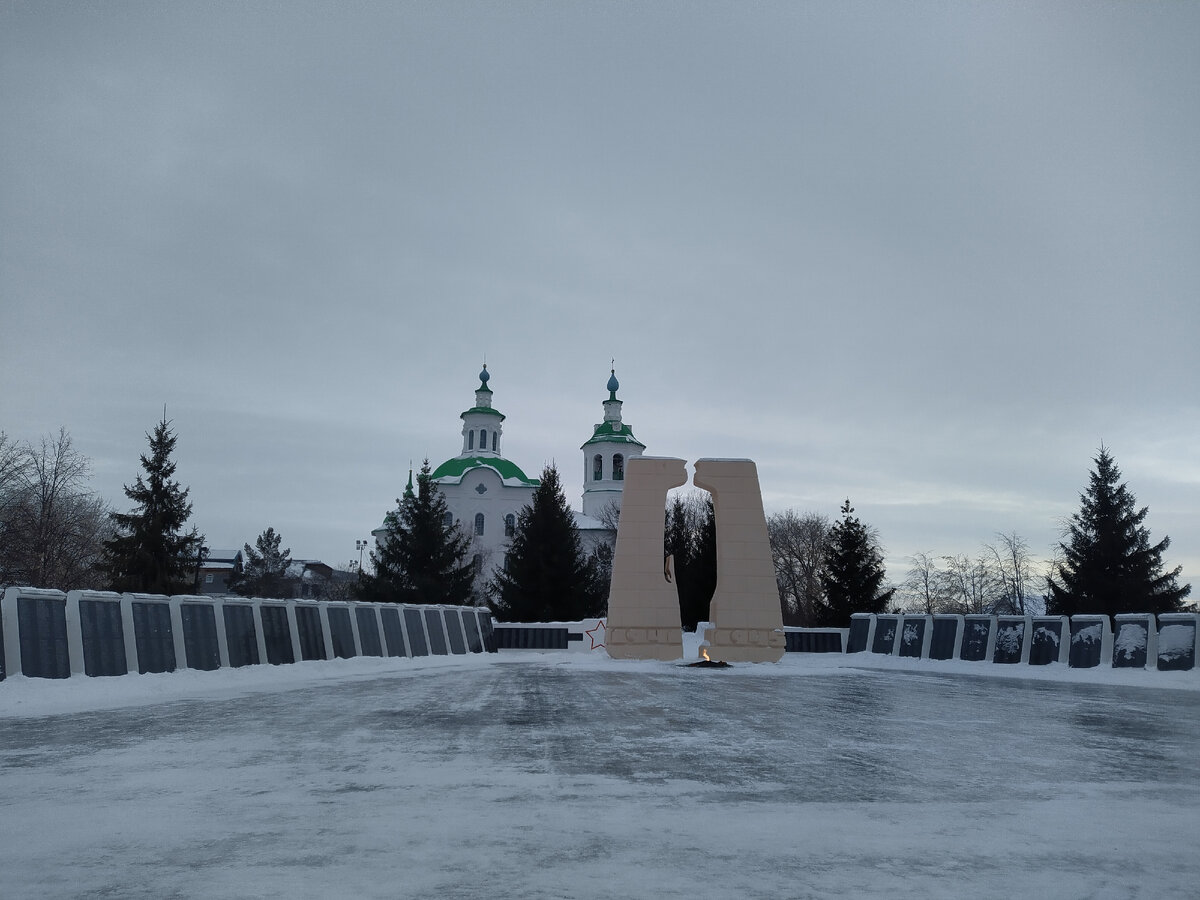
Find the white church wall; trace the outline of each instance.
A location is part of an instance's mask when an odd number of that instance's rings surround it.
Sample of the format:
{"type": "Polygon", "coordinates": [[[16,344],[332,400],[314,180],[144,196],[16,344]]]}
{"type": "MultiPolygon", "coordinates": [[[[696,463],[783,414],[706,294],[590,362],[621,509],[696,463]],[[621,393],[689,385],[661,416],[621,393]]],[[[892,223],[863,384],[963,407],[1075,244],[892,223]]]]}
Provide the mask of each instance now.
{"type": "Polygon", "coordinates": [[[535,488],[506,486],[496,471],[486,466],[467,471],[459,484],[440,484],[439,488],[445,496],[449,510],[462,531],[472,542],[470,555],[480,555],[484,577],[489,577],[502,563],[511,539],[505,533],[505,518],[509,515],[513,516],[514,525],[522,507],[531,502],[535,488]],[[478,514],[483,514],[483,535],[476,533],[475,520],[478,514]]]}

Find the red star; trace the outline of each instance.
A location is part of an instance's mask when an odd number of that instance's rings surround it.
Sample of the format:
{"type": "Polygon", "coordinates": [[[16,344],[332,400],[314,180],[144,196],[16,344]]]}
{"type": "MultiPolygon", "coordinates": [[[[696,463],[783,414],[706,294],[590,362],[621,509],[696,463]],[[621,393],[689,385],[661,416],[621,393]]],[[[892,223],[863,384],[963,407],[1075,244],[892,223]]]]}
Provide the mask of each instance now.
{"type": "Polygon", "coordinates": [[[591,642],[591,649],[605,648],[606,630],[606,626],[605,621],[601,618],[593,628],[585,632],[588,636],[591,642]]]}

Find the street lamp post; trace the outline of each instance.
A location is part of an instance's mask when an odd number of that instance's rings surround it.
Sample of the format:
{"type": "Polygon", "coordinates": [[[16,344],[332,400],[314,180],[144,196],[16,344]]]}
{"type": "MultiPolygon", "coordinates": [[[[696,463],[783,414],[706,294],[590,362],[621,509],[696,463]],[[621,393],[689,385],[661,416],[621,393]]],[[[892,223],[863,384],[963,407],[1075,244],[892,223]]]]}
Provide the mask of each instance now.
{"type": "Polygon", "coordinates": [[[362,565],[363,553],[368,545],[368,540],[356,540],[356,548],[359,553],[358,574],[358,578],[361,582],[362,572],[362,565]]]}
{"type": "Polygon", "coordinates": [[[202,591],[201,576],[201,569],[209,550],[208,547],[202,545],[198,547],[194,583],[194,592],[199,595],[202,591]]]}

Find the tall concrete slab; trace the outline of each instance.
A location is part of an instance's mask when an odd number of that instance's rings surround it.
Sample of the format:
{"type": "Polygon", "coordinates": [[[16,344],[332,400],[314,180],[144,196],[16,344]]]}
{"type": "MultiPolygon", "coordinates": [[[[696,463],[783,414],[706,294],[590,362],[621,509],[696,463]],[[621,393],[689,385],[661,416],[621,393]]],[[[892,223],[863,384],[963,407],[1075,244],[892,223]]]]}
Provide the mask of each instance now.
{"type": "Polygon", "coordinates": [[[612,658],[674,660],[682,657],[682,635],[677,588],[664,561],[664,530],[667,491],[688,481],[683,459],[660,457],[636,457],[628,461],[625,474],[622,505],[612,570],[606,638],[606,650],[612,658]]]}
{"type": "Polygon", "coordinates": [[[712,494],[715,514],[717,555],[717,584],[710,608],[710,618],[714,625],[708,632],[709,655],[715,660],[731,662],[778,662],[786,649],[780,605],[756,465],[749,459],[700,459],[695,464],[694,484],[712,494]]]}

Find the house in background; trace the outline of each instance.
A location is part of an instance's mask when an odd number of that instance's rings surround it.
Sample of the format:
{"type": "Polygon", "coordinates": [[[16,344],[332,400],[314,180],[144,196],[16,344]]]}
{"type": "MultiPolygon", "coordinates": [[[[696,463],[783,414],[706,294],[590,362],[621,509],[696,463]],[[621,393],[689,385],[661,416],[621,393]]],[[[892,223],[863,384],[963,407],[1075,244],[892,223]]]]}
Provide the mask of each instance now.
{"type": "Polygon", "coordinates": [[[289,590],[289,597],[299,599],[324,599],[328,594],[328,590],[333,581],[334,571],[332,567],[319,560],[305,560],[293,559],[287,571],[287,578],[289,590]]]}
{"type": "MultiPolygon", "coordinates": [[[[331,566],[319,560],[293,559],[286,573],[286,590],[280,592],[290,599],[323,599],[329,594],[329,586],[335,581],[334,571],[331,566]]],[[[222,596],[234,594],[230,586],[244,564],[244,550],[212,549],[199,569],[199,593],[203,595],[222,596]]]]}
{"type": "Polygon", "coordinates": [[[242,561],[242,550],[210,549],[206,558],[199,568],[199,580],[198,593],[204,595],[223,596],[230,593],[229,586],[242,561]]]}

